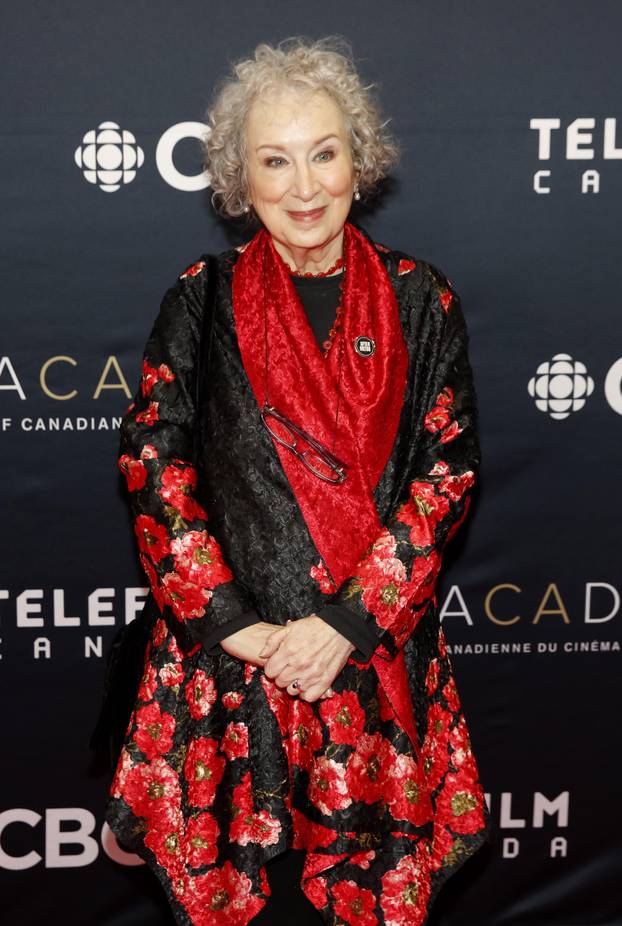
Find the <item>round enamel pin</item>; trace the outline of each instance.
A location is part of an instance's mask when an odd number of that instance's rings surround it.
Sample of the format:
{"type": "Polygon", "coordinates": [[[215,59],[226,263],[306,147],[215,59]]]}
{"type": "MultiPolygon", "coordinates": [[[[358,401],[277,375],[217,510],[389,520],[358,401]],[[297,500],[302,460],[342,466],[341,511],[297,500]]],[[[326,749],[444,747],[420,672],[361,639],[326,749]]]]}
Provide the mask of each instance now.
{"type": "Polygon", "coordinates": [[[373,339],[367,336],[357,336],[354,341],[354,346],[357,353],[362,356],[365,357],[371,356],[375,350],[375,343],[373,339]]]}

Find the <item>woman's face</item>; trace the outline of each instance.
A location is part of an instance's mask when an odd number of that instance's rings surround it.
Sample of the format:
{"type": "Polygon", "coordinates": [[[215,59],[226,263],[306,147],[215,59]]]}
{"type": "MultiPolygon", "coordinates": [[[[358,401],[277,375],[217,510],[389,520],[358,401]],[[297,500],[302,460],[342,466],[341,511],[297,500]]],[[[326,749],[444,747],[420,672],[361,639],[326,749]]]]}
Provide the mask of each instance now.
{"type": "Polygon", "coordinates": [[[277,96],[255,99],[247,117],[246,132],[250,202],[261,220],[274,239],[290,249],[319,248],[341,233],[351,205],[354,185],[354,171],[350,146],[343,116],[337,103],[323,91],[308,93],[285,91],[277,96]]]}

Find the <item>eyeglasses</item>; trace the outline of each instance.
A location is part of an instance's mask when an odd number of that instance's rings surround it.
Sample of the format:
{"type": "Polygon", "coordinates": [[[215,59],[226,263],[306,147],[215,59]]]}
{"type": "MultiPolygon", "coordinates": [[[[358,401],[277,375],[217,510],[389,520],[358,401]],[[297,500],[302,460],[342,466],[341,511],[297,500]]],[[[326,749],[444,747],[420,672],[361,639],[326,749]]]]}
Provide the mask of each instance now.
{"type": "Polygon", "coordinates": [[[336,457],[318,441],[265,401],[261,413],[265,427],[277,441],[292,451],[304,464],[308,469],[321,479],[327,482],[335,484],[343,483],[346,478],[348,465],[336,457]],[[299,450],[298,445],[301,438],[310,445],[310,449],[299,450]]]}

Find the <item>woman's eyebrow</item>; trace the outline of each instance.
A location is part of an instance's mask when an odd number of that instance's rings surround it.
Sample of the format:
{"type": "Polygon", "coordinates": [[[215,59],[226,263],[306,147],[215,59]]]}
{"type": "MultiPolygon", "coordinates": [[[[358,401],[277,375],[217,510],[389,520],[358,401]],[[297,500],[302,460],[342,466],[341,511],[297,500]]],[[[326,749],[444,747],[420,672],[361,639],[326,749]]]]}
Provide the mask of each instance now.
{"type": "MultiPolygon", "coordinates": [[[[312,148],[324,142],[330,138],[334,138],[338,139],[338,135],[331,133],[325,136],[324,136],[313,143],[312,148]]],[[[263,144],[255,149],[257,152],[263,148],[269,148],[279,150],[287,150],[280,145],[274,144],[263,144]]]]}

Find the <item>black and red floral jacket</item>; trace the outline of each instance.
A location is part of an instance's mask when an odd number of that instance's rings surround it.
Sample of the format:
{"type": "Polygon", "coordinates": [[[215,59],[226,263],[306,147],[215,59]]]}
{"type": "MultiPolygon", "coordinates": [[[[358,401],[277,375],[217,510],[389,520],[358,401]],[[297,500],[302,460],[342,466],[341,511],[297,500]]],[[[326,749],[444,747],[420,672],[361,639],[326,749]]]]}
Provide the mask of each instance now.
{"type": "Polygon", "coordinates": [[[196,369],[207,283],[207,255],[190,264],[166,293],[146,345],[138,390],[122,421],[119,466],[125,476],[139,554],[151,588],[143,618],[152,622],[142,678],[111,787],[105,818],[123,844],[143,857],[164,885],[176,922],[189,926],[245,926],[269,900],[265,861],[292,846],[307,851],[301,887],[327,924],[423,924],[443,882],[490,837],[491,821],[445,643],[435,589],[445,546],[467,515],[480,465],[476,399],[468,353],[468,335],[458,296],[447,277],[433,264],[375,243],[395,291],[409,356],[408,383],[393,451],[373,493],[384,529],[347,581],[336,590],[313,543],[261,417],[238,351],[232,305],[231,276],[240,250],[233,248],[218,255],[212,347],[206,389],[197,395],[196,369]],[[416,740],[402,727],[365,651],[354,652],[333,684],[334,697],[309,703],[278,688],[259,668],[228,655],[217,642],[248,622],[249,612],[276,624],[331,608],[345,609],[365,626],[361,647],[373,636],[376,653],[389,662],[402,655],[416,726],[416,740]]]}

